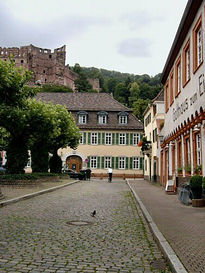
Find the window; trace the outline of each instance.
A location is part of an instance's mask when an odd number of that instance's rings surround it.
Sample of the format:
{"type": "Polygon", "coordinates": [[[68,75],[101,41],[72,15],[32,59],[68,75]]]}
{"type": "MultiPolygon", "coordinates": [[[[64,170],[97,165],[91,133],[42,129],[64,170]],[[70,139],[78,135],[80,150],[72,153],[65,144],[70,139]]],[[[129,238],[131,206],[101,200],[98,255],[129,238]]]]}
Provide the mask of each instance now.
{"type": "Polygon", "coordinates": [[[90,160],[90,164],[91,168],[92,168],[96,169],[97,167],[97,156],[91,156],[90,160]]]}
{"type": "Polygon", "coordinates": [[[174,100],[173,89],[173,73],[172,71],[170,78],[170,106],[171,106],[174,100]]]}
{"type": "Polygon", "coordinates": [[[105,169],[111,168],[112,164],[112,158],[110,157],[105,157],[105,169]]]}
{"type": "Polygon", "coordinates": [[[81,137],[79,143],[81,144],[85,144],[86,142],[86,133],[80,132],[81,133],[81,137]]]}
{"type": "Polygon", "coordinates": [[[151,113],[150,113],[145,120],[145,126],[147,126],[151,121],[151,113]]]}
{"type": "Polygon", "coordinates": [[[133,145],[138,145],[139,141],[140,141],[140,134],[138,133],[134,133],[133,136],[133,145]]]}
{"type": "Polygon", "coordinates": [[[49,55],[50,60],[52,57],[52,55],[49,55]]]}
{"type": "Polygon", "coordinates": [[[93,145],[97,145],[98,143],[98,133],[91,133],[91,144],[93,145]]]}
{"type": "Polygon", "coordinates": [[[197,159],[197,166],[200,166],[201,164],[201,138],[200,134],[197,134],[196,137],[196,145],[197,159]]]}
{"type": "Polygon", "coordinates": [[[176,63],[175,70],[175,96],[179,96],[178,95],[181,91],[181,56],[180,56],[177,61],[176,63]]]}
{"type": "Polygon", "coordinates": [[[79,121],[78,119],[79,124],[86,124],[87,122],[87,115],[79,115],[79,121]]]}
{"type": "Polygon", "coordinates": [[[107,116],[105,115],[99,115],[98,118],[98,123],[101,124],[106,124],[107,122],[107,116]]]}
{"type": "Polygon", "coordinates": [[[133,157],[133,169],[139,170],[140,168],[140,157],[133,157]]]}
{"type": "Polygon", "coordinates": [[[124,157],[119,157],[119,169],[125,169],[126,163],[126,158],[124,157]]]}
{"type": "Polygon", "coordinates": [[[190,79],[190,41],[189,39],[185,46],[183,50],[183,87],[190,79]]]}
{"type": "Polygon", "coordinates": [[[121,145],[125,145],[126,143],[126,134],[124,133],[120,133],[119,136],[119,144],[121,145]]]}
{"type": "Polygon", "coordinates": [[[166,113],[168,111],[169,107],[169,87],[168,82],[165,87],[165,105],[166,113]]]}
{"type": "Polygon", "coordinates": [[[112,133],[106,133],[105,136],[105,144],[107,145],[111,145],[112,143],[112,133]]]}
{"type": "Polygon", "coordinates": [[[157,129],[156,127],[153,131],[153,143],[157,141],[157,129]]]}
{"type": "Polygon", "coordinates": [[[127,124],[128,122],[128,113],[126,112],[121,112],[118,114],[119,118],[119,124],[127,124]]]}
{"type": "Polygon", "coordinates": [[[203,44],[202,27],[202,17],[200,16],[193,30],[193,69],[194,73],[195,73],[198,67],[202,64],[203,60],[203,44]]]}
{"type": "Polygon", "coordinates": [[[21,60],[21,63],[24,63],[24,60],[21,60]]]}

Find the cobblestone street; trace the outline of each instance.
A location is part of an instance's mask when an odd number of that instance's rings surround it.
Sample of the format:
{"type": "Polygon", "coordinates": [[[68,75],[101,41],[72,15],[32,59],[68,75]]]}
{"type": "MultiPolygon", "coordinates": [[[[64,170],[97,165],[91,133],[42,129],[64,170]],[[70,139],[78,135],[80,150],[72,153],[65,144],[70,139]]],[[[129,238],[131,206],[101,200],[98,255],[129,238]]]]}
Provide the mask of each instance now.
{"type": "Polygon", "coordinates": [[[111,183],[94,180],[89,182],[80,182],[71,186],[46,194],[13,204],[0,209],[0,223],[1,227],[0,242],[0,272],[37,272],[54,272],[58,273],[69,272],[151,272],[170,272],[167,267],[164,269],[153,265],[158,261],[158,265],[163,265],[164,261],[162,255],[153,239],[146,223],[127,186],[124,181],[115,181],[111,183]],[[96,209],[96,217],[91,217],[90,213],[96,209]]]}

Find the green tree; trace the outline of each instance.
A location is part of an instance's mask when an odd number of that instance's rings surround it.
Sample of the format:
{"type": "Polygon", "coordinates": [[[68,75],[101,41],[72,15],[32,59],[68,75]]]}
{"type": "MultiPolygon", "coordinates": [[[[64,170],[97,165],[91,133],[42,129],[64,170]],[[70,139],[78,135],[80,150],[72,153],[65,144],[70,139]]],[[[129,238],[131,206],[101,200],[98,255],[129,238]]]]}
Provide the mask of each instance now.
{"type": "Polygon", "coordinates": [[[29,127],[27,120],[26,110],[27,106],[27,99],[35,95],[38,89],[26,86],[26,84],[29,80],[31,76],[31,73],[20,68],[16,68],[14,62],[2,62],[0,59],[0,126],[4,128],[8,131],[10,135],[8,139],[7,152],[7,171],[11,173],[23,173],[26,164],[28,159],[28,149],[29,127]]]}
{"type": "Polygon", "coordinates": [[[129,105],[131,107],[132,107],[134,102],[138,100],[140,97],[140,90],[139,85],[136,80],[135,82],[131,83],[130,87],[129,91],[130,90],[129,105]]]}
{"type": "Polygon", "coordinates": [[[136,117],[143,122],[144,114],[144,112],[149,103],[149,99],[144,100],[140,98],[138,100],[133,103],[133,112],[136,117]]]}
{"type": "Polygon", "coordinates": [[[114,95],[115,99],[122,103],[126,103],[126,99],[125,94],[127,89],[125,83],[118,83],[115,88],[115,92],[114,95]]]}

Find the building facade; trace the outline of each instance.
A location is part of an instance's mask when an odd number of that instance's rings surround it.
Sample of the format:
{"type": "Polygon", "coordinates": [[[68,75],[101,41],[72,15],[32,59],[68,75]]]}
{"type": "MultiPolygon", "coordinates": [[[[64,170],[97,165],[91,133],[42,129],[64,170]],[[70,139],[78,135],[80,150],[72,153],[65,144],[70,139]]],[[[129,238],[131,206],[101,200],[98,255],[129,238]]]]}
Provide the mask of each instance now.
{"type": "Polygon", "coordinates": [[[162,82],[164,86],[165,100],[165,122],[162,134],[163,138],[160,154],[161,160],[160,168],[161,178],[161,183],[165,186],[168,180],[179,176],[179,180],[187,180],[191,175],[198,174],[205,176],[205,74],[205,34],[205,1],[193,0],[189,0],[185,10],[174,41],[162,74],[162,82]]]}
{"type": "Polygon", "coordinates": [[[84,168],[90,168],[92,171],[92,175],[103,178],[107,176],[107,171],[109,167],[113,167],[113,177],[129,177],[131,178],[144,176],[142,168],[143,164],[143,158],[140,152],[141,150],[138,144],[142,136],[143,130],[143,124],[132,114],[132,110],[117,102],[110,94],[104,93],[39,93],[37,97],[39,99],[46,102],[52,102],[55,104],[63,104],[72,113],[81,132],[81,139],[78,147],[75,151],[69,148],[59,149],[58,152],[62,159],[64,167],[78,171],[84,168]]]}
{"type": "Polygon", "coordinates": [[[147,140],[151,142],[150,149],[143,152],[144,156],[144,178],[151,181],[155,182],[159,181],[159,157],[158,153],[159,147],[159,140],[158,136],[164,123],[164,90],[162,90],[149,104],[145,111],[144,116],[144,136],[145,136],[147,140]]]}
{"type": "MultiPolygon", "coordinates": [[[[78,78],[78,74],[77,74],[70,70],[68,65],[65,65],[66,59],[66,45],[56,49],[52,53],[50,49],[44,49],[30,45],[28,46],[23,46],[19,48],[15,47],[11,48],[0,48],[0,58],[5,61],[9,61],[11,59],[14,61],[17,67],[21,66],[28,70],[33,72],[32,77],[31,84],[51,84],[64,85],[70,88],[75,91],[75,86],[74,81],[78,78]]],[[[99,83],[99,79],[88,79],[93,88],[99,91],[100,90],[99,83]]]]}

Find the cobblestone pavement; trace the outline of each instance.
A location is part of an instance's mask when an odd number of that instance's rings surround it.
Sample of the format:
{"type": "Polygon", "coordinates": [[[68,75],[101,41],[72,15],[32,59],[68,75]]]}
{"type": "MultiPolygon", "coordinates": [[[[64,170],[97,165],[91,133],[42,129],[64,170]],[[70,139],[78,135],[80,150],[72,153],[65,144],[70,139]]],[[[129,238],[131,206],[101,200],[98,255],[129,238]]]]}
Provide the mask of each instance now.
{"type": "Polygon", "coordinates": [[[108,183],[104,181],[85,181],[59,190],[10,205],[0,209],[0,272],[30,272],[34,273],[45,272],[54,272],[58,273],[69,272],[113,272],[138,272],[171,272],[167,269],[159,269],[164,263],[163,257],[154,241],[146,223],[127,186],[124,181],[116,181],[112,183],[108,183]],[[97,212],[96,217],[91,217],[90,213],[95,209],[97,212]],[[69,224],[70,221],[76,221],[76,225],[69,224]],[[82,225],[84,221],[89,221],[88,225],[82,225]]]}
{"type": "Polygon", "coordinates": [[[39,183],[36,185],[29,185],[25,186],[19,185],[0,185],[2,193],[4,197],[4,199],[0,201],[8,200],[13,198],[22,196],[28,194],[43,190],[53,187],[63,185],[73,181],[69,179],[63,179],[57,182],[54,181],[50,182],[43,182],[39,183]]]}
{"type": "Polygon", "coordinates": [[[158,185],[154,185],[144,180],[138,180],[132,181],[128,181],[147,209],[160,230],[166,238],[186,268],[189,273],[205,273],[205,208],[195,208],[191,206],[185,206],[179,201],[177,195],[168,195],[165,193],[163,188],[158,185]]]}

